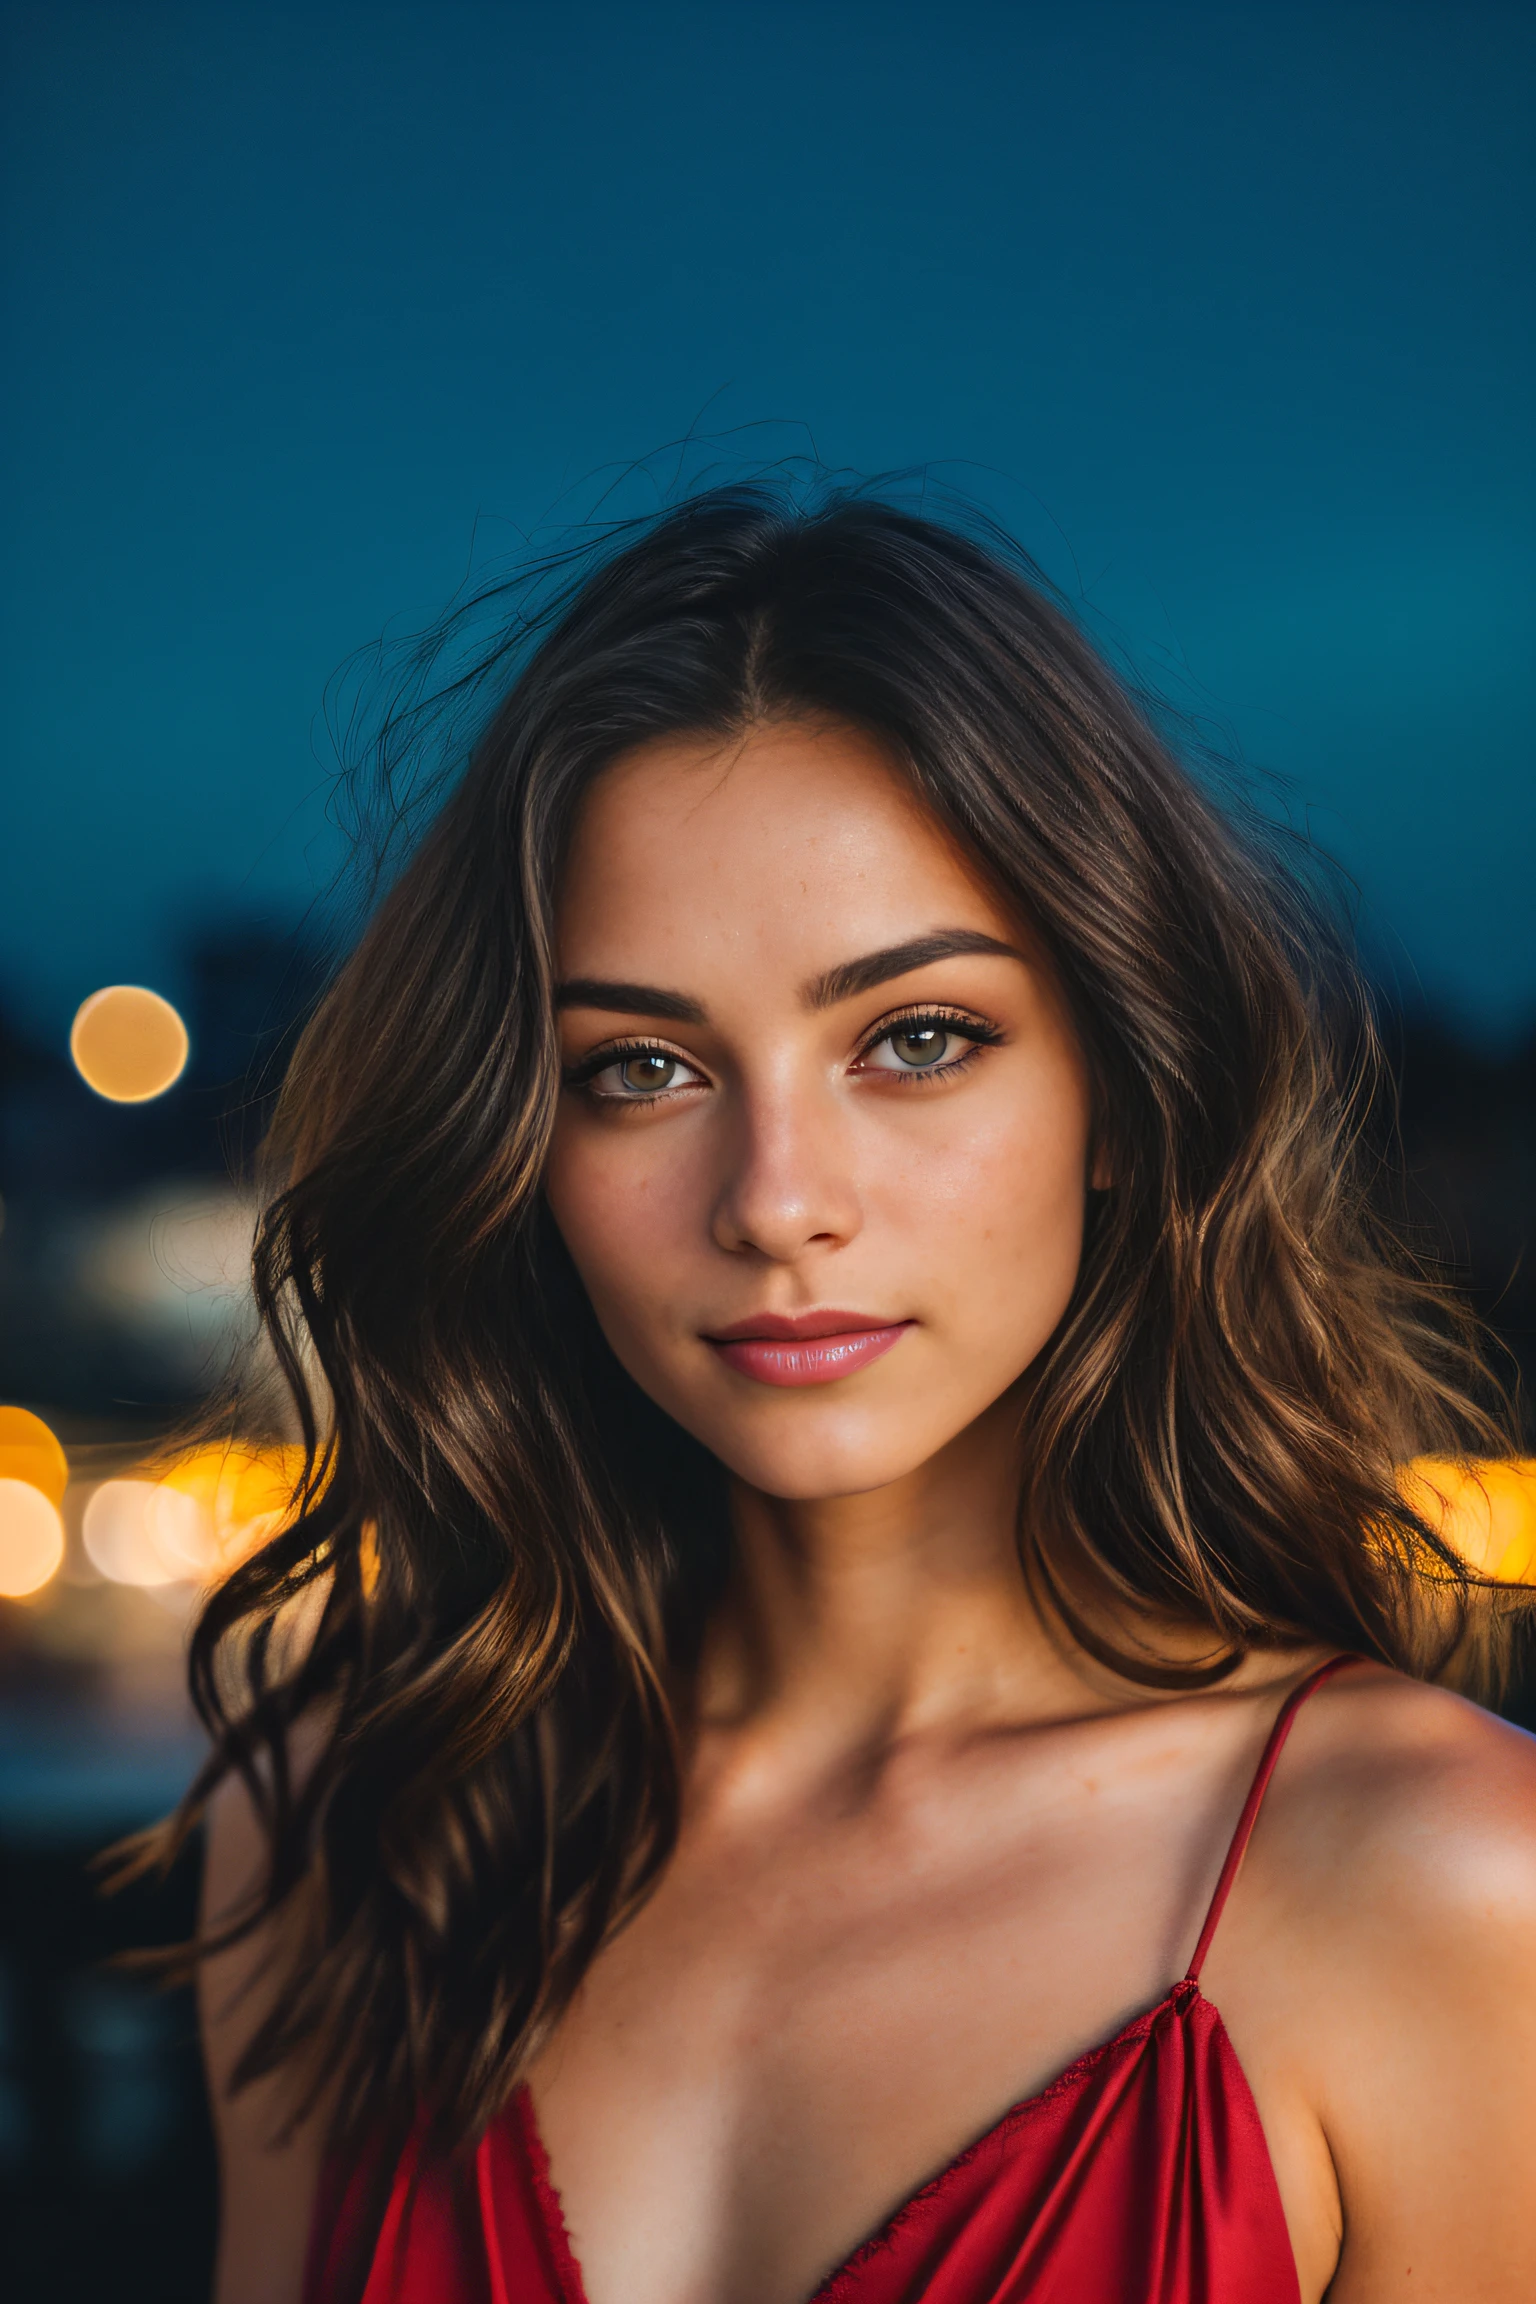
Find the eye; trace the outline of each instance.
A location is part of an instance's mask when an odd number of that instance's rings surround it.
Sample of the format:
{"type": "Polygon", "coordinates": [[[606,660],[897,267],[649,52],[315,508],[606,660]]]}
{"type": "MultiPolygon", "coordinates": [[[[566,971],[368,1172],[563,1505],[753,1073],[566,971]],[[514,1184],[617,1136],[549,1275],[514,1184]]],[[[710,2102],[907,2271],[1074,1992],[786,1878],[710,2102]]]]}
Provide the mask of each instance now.
{"type": "MultiPolygon", "coordinates": [[[[876,1048],[889,1051],[900,1066],[912,1069],[928,1069],[942,1062],[959,1036],[947,1027],[936,1024],[909,1024],[888,1032],[876,1048]]],[[[876,1049],[869,1054],[876,1060],[876,1068],[890,1068],[879,1064],[876,1049]]]]}
{"type": "Polygon", "coordinates": [[[866,1046],[855,1068],[906,1076],[954,1072],[976,1055],[981,1047],[999,1039],[996,1029],[975,1018],[929,1013],[911,1014],[886,1024],[866,1046]]]}
{"type": "Polygon", "coordinates": [[[661,1047],[643,1046],[626,1049],[603,1051],[567,1076],[569,1085],[583,1088],[593,1097],[615,1101],[647,1101],[677,1089],[705,1085],[698,1071],[673,1051],[661,1047]]]}

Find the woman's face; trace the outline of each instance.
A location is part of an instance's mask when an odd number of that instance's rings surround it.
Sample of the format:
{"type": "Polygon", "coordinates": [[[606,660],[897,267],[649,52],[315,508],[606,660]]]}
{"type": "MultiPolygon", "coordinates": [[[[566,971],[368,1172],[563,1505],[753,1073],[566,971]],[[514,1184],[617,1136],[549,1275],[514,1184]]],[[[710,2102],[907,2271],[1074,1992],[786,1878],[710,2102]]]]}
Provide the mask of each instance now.
{"type": "Polygon", "coordinates": [[[614,1352],[643,1390],[740,1477],[771,1496],[801,1500],[870,1491],[912,1472],[965,1430],[1029,1368],[1063,1315],[1079,1269],[1089,1160],[1090,1101],[1085,1063],[1058,990],[1035,947],[865,736],[841,725],[773,724],[738,742],[671,738],[639,748],[604,773],[585,802],[562,885],[557,927],[565,1085],[547,1172],[548,1201],[614,1352]]]}

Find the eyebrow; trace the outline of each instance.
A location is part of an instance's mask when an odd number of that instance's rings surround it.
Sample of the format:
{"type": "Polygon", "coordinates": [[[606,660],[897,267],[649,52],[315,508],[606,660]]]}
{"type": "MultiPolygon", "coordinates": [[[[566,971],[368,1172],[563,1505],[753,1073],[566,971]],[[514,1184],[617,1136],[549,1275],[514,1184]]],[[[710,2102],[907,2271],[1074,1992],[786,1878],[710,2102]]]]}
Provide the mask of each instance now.
{"type": "MultiPolygon", "coordinates": [[[[826,1009],[895,978],[951,957],[999,956],[1022,961],[1026,956],[1018,948],[975,930],[945,929],[844,962],[804,984],[801,999],[811,1009],[826,1009]]],[[[703,1004],[678,992],[633,982],[584,978],[571,978],[556,988],[557,1008],[580,1007],[621,1014],[639,1015],[698,1025],[708,1022],[703,1004]]]]}
{"type": "Polygon", "coordinates": [[[828,1008],[890,980],[948,958],[971,956],[999,956],[1023,961],[1026,955],[1016,947],[977,931],[957,928],[938,930],[922,937],[882,949],[838,965],[808,983],[801,992],[806,1005],[814,1009],[828,1008]]]}
{"type": "Polygon", "coordinates": [[[581,1007],[622,1014],[650,1016],[690,1024],[704,1024],[708,1018],[702,1004],[681,994],[632,982],[575,978],[558,985],[555,995],[556,1008],[581,1007]]]}

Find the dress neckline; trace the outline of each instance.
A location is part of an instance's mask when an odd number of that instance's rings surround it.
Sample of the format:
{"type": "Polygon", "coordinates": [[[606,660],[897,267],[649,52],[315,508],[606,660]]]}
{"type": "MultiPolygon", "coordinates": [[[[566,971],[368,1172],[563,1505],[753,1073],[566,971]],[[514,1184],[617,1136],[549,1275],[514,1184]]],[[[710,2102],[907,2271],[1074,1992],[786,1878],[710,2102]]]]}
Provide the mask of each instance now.
{"type": "MultiPolygon", "coordinates": [[[[942,2196],[976,2155],[1028,2124],[1032,2116],[1087,2081],[1113,2053],[1148,2037],[1162,2018],[1185,2022],[1196,2007],[1204,2008],[1246,2088],[1246,2078],[1216,2006],[1201,1993],[1199,1977],[1256,1824],[1262,1801],[1296,1716],[1304,1702],[1335,1673],[1363,1659],[1348,1653],[1334,1655],[1306,1674],[1285,1699],[1273,1723],[1233,1833],[1187,1972],[1154,2004],[1131,2018],[1113,2035],[1075,2058],[1043,2087],[1013,2104],[910,2194],[819,2283],[806,2304],[841,2304],[844,2286],[891,2243],[907,2220],[942,2196]]],[[[569,2304],[589,2304],[529,2087],[524,2081],[511,2102],[525,2147],[539,2210],[569,2304]]]]}
{"type": "MultiPolygon", "coordinates": [[[[1099,2067],[1119,2050],[1145,2039],[1165,2014],[1181,2018],[1201,1995],[1198,1983],[1186,1975],[1155,2004],[1132,2018],[1112,2036],[1083,2052],[1035,2092],[1017,2101],[904,2199],[814,2290],[807,2304],[837,2304],[843,2285],[887,2248],[910,2219],[941,2198],[976,2157],[1029,2124],[1033,2116],[1091,2080],[1099,2067]]],[[[572,2304],[587,2304],[582,2294],[572,2304]]]]}
{"type": "MultiPolygon", "coordinates": [[[[1206,2006],[1226,2037],[1217,2009],[1206,2000],[1194,1975],[1185,1974],[1152,2006],[1131,2017],[1115,2034],[1080,2054],[1035,2092],[1015,2102],[903,2199],[811,2292],[806,2304],[837,2304],[843,2285],[888,2247],[903,2225],[914,2215],[941,2197],[976,2156],[1029,2122],[1030,2117],[1091,2077],[1098,2066],[1120,2049],[1146,2037],[1164,2015],[1183,2016],[1197,2001],[1206,2006]]],[[[531,2093],[525,2081],[516,2092],[512,2105],[521,2131],[538,2206],[566,2294],[566,2304],[589,2304],[531,2093]]]]}

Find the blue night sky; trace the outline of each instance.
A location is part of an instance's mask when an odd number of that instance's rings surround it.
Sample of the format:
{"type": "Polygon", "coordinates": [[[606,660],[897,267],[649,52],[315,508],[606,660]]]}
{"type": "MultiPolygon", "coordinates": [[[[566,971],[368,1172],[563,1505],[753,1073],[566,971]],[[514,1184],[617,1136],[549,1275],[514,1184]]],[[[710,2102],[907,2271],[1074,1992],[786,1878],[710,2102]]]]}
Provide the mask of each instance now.
{"type": "Polygon", "coordinates": [[[437,609],[467,568],[590,506],[595,479],[703,424],[742,460],[812,441],[825,462],[867,471],[930,461],[1001,514],[1178,702],[1204,715],[1359,882],[1364,933],[1385,972],[1489,1036],[1519,1030],[1536,1010],[1532,348],[1535,13],[1481,2],[1217,6],[797,0],[551,6],[51,0],[2,9],[6,343],[0,410],[9,528],[4,572],[5,838],[0,844],[0,1000],[52,1035],[100,982],[142,980],[176,995],[183,938],[210,918],[297,912],[334,870],[321,694],[352,649],[437,609]]]}

